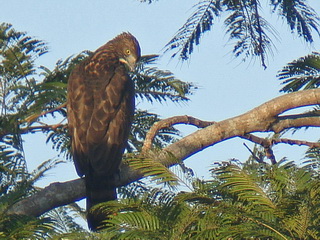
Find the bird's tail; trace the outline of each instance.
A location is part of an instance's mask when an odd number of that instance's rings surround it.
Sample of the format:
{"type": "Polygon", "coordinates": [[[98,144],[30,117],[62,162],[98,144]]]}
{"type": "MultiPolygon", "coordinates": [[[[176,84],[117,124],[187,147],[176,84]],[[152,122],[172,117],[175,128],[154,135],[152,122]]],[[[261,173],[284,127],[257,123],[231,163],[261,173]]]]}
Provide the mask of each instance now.
{"type": "Polygon", "coordinates": [[[88,226],[92,231],[96,231],[102,223],[102,221],[107,219],[107,213],[99,209],[94,209],[96,210],[91,209],[94,205],[104,202],[114,200],[117,198],[116,190],[114,182],[114,178],[106,178],[105,176],[101,177],[97,176],[92,176],[88,174],[85,179],[86,184],[87,206],[87,218],[88,226]]]}

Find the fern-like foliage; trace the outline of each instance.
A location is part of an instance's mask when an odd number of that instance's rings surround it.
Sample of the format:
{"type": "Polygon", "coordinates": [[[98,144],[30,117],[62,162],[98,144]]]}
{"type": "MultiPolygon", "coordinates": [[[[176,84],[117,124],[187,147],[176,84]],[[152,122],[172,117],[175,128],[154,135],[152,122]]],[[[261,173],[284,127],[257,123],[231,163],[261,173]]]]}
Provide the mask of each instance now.
{"type": "Polygon", "coordinates": [[[161,102],[170,100],[174,102],[181,102],[189,100],[187,96],[192,94],[196,87],[194,84],[184,82],[176,78],[171,71],[161,70],[156,67],[152,66],[158,60],[159,56],[157,55],[146,55],[141,57],[141,59],[138,64],[135,72],[132,76],[135,86],[136,96],[143,100],[144,99],[151,103],[155,101],[161,102]]]}
{"type": "Polygon", "coordinates": [[[55,232],[62,234],[62,233],[79,232],[83,232],[85,231],[79,224],[75,222],[75,217],[77,216],[76,212],[70,207],[68,206],[64,206],[62,207],[56,208],[45,214],[45,216],[52,220],[54,220],[53,223],[55,227],[55,232]]]}
{"type": "Polygon", "coordinates": [[[16,202],[32,194],[37,190],[34,186],[35,182],[42,178],[46,172],[54,167],[62,161],[48,160],[43,163],[39,166],[31,173],[22,172],[22,173],[6,169],[2,169],[2,175],[6,174],[13,178],[14,182],[6,182],[6,179],[1,179],[0,206],[0,239],[48,239],[57,229],[55,226],[55,220],[47,217],[38,218],[34,217],[10,215],[7,214],[7,210],[16,202]]]}
{"type": "MultiPolygon", "coordinates": [[[[275,164],[259,163],[251,159],[243,163],[236,161],[217,163],[212,170],[212,179],[204,181],[205,180],[194,179],[192,192],[180,192],[161,189],[139,182],[131,184],[119,190],[120,199],[116,201],[109,201],[95,207],[108,216],[103,228],[91,239],[319,239],[320,235],[319,224],[320,219],[319,215],[320,207],[319,168],[317,151],[309,154],[316,154],[316,159],[308,155],[308,162],[301,167],[284,159],[275,164]]],[[[148,162],[149,173],[160,168],[156,165],[148,162]]],[[[76,240],[80,235],[86,240],[90,234],[80,233],[73,235],[76,240]]]]}
{"type": "MultiPolygon", "coordinates": [[[[163,184],[163,182],[166,186],[173,187],[173,188],[178,185],[179,180],[173,172],[162,164],[150,158],[144,158],[136,157],[132,156],[134,157],[128,157],[125,159],[128,163],[131,168],[135,170],[137,170],[145,177],[150,177],[151,181],[155,181],[158,184],[163,184]]],[[[156,155],[156,153],[153,154],[156,155]]]]}
{"type": "Polygon", "coordinates": [[[1,61],[0,68],[0,142],[0,154],[3,158],[0,159],[0,164],[5,171],[0,173],[1,183],[2,187],[8,190],[14,188],[14,182],[23,179],[27,171],[23,148],[22,139],[20,132],[20,121],[23,115],[24,110],[23,103],[27,96],[20,97],[20,93],[26,90],[31,91],[34,84],[36,72],[35,60],[47,51],[45,43],[29,36],[23,32],[16,31],[10,24],[2,23],[0,26],[0,57],[1,61]],[[24,86],[23,89],[19,89],[19,86],[24,86]]]}
{"type": "Polygon", "coordinates": [[[290,92],[307,89],[318,88],[320,84],[320,53],[315,52],[311,54],[293,61],[289,63],[281,70],[279,72],[277,76],[279,80],[281,80],[284,87],[280,91],[289,93],[290,92]]]}
{"type": "Polygon", "coordinates": [[[308,171],[319,174],[316,176],[319,176],[320,174],[320,149],[318,148],[310,148],[306,153],[306,155],[304,163],[305,164],[304,169],[305,167],[308,171]]]}
{"type": "Polygon", "coordinates": [[[314,230],[319,218],[310,211],[319,211],[319,206],[315,204],[319,197],[313,194],[319,192],[319,188],[314,186],[319,185],[319,180],[314,178],[312,172],[304,170],[305,168],[298,167],[292,162],[281,160],[277,164],[271,165],[261,163],[252,165],[251,163],[247,163],[242,166],[231,164],[222,165],[213,171],[215,175],[223,181],[221,186],[223,195],[232,199],[237,199],[237,202],[230,202],[241,216],[242,222],[233,230],[237,229],[233,236],[237,236],[238,231],[246,229],[240,236],[247,237],[273,237],[277,239],[313,238],[315,236],[319,237],[320,232],[314,230]]]}
{"type": "Polygon", "coordinates": [[[212,29],[213,22],[221,13],[221,8],[220,1],[212,0],[201,0],[198,4],[194,5],[195,10],[191,16],[187,20],[185,24],[180,28],[172,39],[166,44],[165,48],[165,52],[171,50],[175,50],[172,56],[174,58],[178,53],[181,60],[187,60],[193,51],[195,45],[200,45],[200,40],[203,34],[208,31],[212,29]]]}
{"type": "Polygon", "coordinates": [[[30,89],[33,85],[35,80],[33,78],[36,72],[35,63],[36,59],[47,51],[46,43],[26,35],[26,33],[17,31],[9,24],[2,23],[0,26],[0,54],[1,58],[0,73],[1,86],[0,91],[0,103],[1,109],[0,114],[3,115],[20,111],[21,106],[20,99],[16,99],[18,95],[19,97],[20,89],[16,86],[23,85],[30,89]]]}
{"type": "Polygon", "coordinates": [[[257,204],[261,206],[265,206],[271,209],[275,208],[274,204],[264,191],[264,189],[256,183],[255,179],[247,172],[239,166],[233,164],[228,165],[228,166],[215,170],[215,173],[223,183],[222,188],[228,188],[229,190],[228,192],[232,194],[236,194],[239,200],[244,200],[249,202],[254,205],[257,204]]]}
{"type": "MultiPolygon", "coordinates": [[[[260,0],[201,0],[193,6],[195,10],[185,23],[165,46],[164,52],[173,51],[172,57],[178,55],[180,59],[187,60],[193,52],[195,46],[198,45],[205,32],[212,30],[215,21],[221,17],[227,16],[224,21],[226,28],[226,32],[230,35],[229,40],[234,44],[233,53],[235,57],[242,56],[243,60],[253,57],[259,57],[262,67],[266,68],[267,64],[267,56],[273,52],[273,39],[277,39],[277,34],[274,29],[262,15],[260,0]]],[[[284,18],[293,32],[295,32],[307,42],[313,42],[313,30],[319,35],[319,18],[316,12],[303,0],[270,0],[270,5],[273,9],[272,12],[277,14],[284,18]]]]}
{"type": "Polygon", "coordinates": [[[270,53],[272,54],[272,41],[269,35],[276,36],[275,32],[271,26],[261,15],[259,11],[260,7],[259,1],[255,0],[244,0],[240,1],[230,1],[227,7],[226,12],[231,14],[225,19],[226,30],[230,37],[229,38],[230,41],[235,41],[233,52],[236,57],[243,56],[243,61],[250,57],[256,57],[260,58],[262,66],[266,68],[266,62],[267,54],[270,53]]]}
{"type": "MultiPolygon", "coordinates": [[[[174,239],[172,234],[174,226],[178,226],[181,222],[186,220],[187,213],[191,213],[186,208],[187,206],[174,201],[174,194],[170,192],[155,188],[153,189],[147,189],[144,194],[139,196],[139,198],[131,199],[124,199],[118,202],[110,202],[100,205],[101,208],[110,213],[110,209],[118,214],[111,214],[109,219],[105,222],[106,230],[100,233],[107,239],[174,239]]],[[[180,234],[176,232],[177,236],[180,234]]]]}
{"type": "Polygon", "coordinates": [[[312,7],[309,6],[305,0],[271,0],[271,4],[273,7],[273,11],[278,11],[278,14],[286,20],[291,30],[292,31],[296,31],[299,36],[303,37],[306,42],[313,42],[312,30],[316,31],[319,35],[319,18],[317,14],[312,7]]]}
{"type": "Polygon", "coordinates": [[[46,218],[41,219],[37,218],[18,215],[17,216],[13,215],[7,216],[1,214],[0,227],[0,239],[14,240],[19,239],[33,239],[42,240],[49,239],[54,230],[52,226],[52,222],[50,219],[46,218]]]}
{"type": "MultiPolygon", "coordinates": [[[[39,117],[45,117],[49,115],[56,116],[53,114],[57,114],[62,117],[66,118],[66,108],[61,106],[66,102],[67,92],[67,82],[70,74],[75,65],[87,58],[91,54],[87,50],[77,55],[72,57],[68,57],[65,61],[60,60],[57,62],[55,67],[52,71],[47,68],[43,66],[39,67],[42,72],[38,75],[44,79],[33,86],[33,94],[28,94],[30,95],[25,104],[27,110],[24,115],[26,116],[25,120],[30,125],[34,122],[39,120],[39,117]]],[[[23,85],[18,87],[23,88],[23,85]]]]}
{"type": "Polygon", "coordinates": [[[35,182],[40,180],[44,175],[45,173],[59,164],[63,162],[55,159],[50,159],[45,161],[41,164],[33,171],[29,173],[25,171],[22,172],[18,171],[14,168],[13,169],[9,168],[2,168],[2,172],[3,176],[9,175],[7,178],[2,178],[1,184],[2,190],[0,193],[0,202],[8,207],[24,197],[29,196],[37,190],[34,186],[35,182]],[[14,179],[14,181],[11,180],[14,179]]]}

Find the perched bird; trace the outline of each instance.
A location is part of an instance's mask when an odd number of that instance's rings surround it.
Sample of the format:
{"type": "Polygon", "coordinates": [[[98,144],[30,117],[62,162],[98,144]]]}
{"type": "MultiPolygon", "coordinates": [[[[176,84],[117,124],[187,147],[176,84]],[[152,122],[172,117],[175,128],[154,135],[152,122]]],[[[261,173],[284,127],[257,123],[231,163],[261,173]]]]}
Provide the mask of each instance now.
{"type": "Polygon", "coordinates": [[[134,113],[135,106],[134,97],[134,85],[128,74],[128,72],[133,70],[140,57],[140,47],[138,42],[134,36],[129,33],[122,33],[98,49],[89,57],[75,67],[70,76],[68,82],[68,98],[67,105],[69,130],[72,140],[72,152],[77,174],[85,179],[87,199],[88,223],[89,228],[93,230],[97,230],[97,228],[105,218],[101,213],[89,211],[91,207],[99,203],[116,199],[115,176],[118,172],[122,157],[128,137],[134,113]]]}

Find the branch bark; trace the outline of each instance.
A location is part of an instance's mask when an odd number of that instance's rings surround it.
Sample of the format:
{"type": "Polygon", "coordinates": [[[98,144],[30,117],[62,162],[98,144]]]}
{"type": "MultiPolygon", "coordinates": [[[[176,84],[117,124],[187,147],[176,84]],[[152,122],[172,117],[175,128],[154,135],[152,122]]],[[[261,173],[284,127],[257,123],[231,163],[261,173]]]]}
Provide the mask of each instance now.
{"type": "MultiPolygon", "coordinates": [[[[252,134],[246,134],[244,135],[239,137],[260,145],[264,148],[266,157],[269,158],[272,164],[276,164],[277,162],[272,149],[273,145],[280,144],[278,143],[283,143],[291,145],[296,145],[300,146],[303,145],[307,146],[311,148],[320,148],[320,143],[318,142],[312,142],[300,140],[283,138],[262,138],[252,134]]],[[[259,162],[263,162],[261,159],[257,158],[255,159],[259,162]]],[[[245,145],[248,149],[249,150],[251,151],[246,145],[245,145]]]]}
{"type": "Polygon", "coordinates": [[[177,116],[165,119],[155,123],[150,129],[146,136],[141,152],[146,153],[151,148],[153,139],[161,129],[172,126],[178,124],[184,124],[191,125],[195,126],[199,128],[203,128],[215,123],[215,122],[202,121],[202,120],[189,116],[185,115],[183,116],[177,116]]]}
{"type": "MultiPolygon", "coordinates": [[[[254,132],[272,132],[279,133],[285,129],[308,126],[320,127],[320,116],[312,114],[302,114],[295,117],[288,115],[279,115],[288,110],[304,106],[316,105],[320,103],[320,89],[313,89],[296,92],[284,95],[267,102],[241,115],[212,124],[191,134],[168,146],[155,156],[152,154],[152,150],[143,154],[153,157],[155,161],[158,161],[168,167],[177,164],[177,160],[183,161],[192,155],[206,148],[231,138],[244,136],[254,132]],[[172,156],[176,157],[173,160],[172,156]]],[[[34,216],[38,216],[56,207],[68,204],[85,197],[85,188],[82,178],[63,183],[54,183],[36,193],[32,196],[14,204],[7,213],[14,214],[21,214],[34,216]]],[[[124,163],[121,166],[117,186],[123,186],[127,184],[140,179],[143,177],[140,173],[129,168],[128,164],[124,163]]]]}

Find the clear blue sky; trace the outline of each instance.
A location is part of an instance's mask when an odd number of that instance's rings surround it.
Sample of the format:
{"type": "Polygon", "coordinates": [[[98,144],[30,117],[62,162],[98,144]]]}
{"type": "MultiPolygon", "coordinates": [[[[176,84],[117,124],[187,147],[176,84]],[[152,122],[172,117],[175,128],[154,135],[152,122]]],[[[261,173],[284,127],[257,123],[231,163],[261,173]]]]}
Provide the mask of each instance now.
{"type": "MultiPolygon", "coordinates": [[[[39,65],[43,65],[52,69],[57,60],[62,59],[85,50],[94,50],[123,31],[130,31],[139,40],[142,50],[142,54],[153,54],[160,53],[162,49],[193,11],[192,5],[198,1],[184,0],[161,0],[150,5],[134,0],[72,0],[62,1],[42,0],[6,1],[2,0],[0,21],[11,23],[17,31],[26,31],[30,35],[46,41],[49,47],[49,52],[38,60],[39,65]]],[[[275,77],[278,70],[287,63],[297,58],[318,50],[320,46],[320,40],[316,37],[313,46],[308,46],[300,39],[291,34],[286,24],[275,15],[270,20],[279,33],[280,42],[274,41],[277,48],[273,57],[269,57],[267,70],[263,70],[258,61],[249,63],[240,63],[240,59],[233,59],[230,53],[232,45],[227,44],[228,37],[224,33],[223,20],[218,21],[211,32],[207,33],[188,62],[182,64],[176,59],[169,61],[169,55],[163,57],[159,64],[159,68],[171,70],[176,76],[182,80],[196,83],[200,88],[186,105],[177,105],[172,103],[151,105],[144,103],[139,104],[139,108],[145,108],[160,115],[164,118],[179,115],[190,115],[204,120],[217,121],[232,117],[245,112],[279,95],[280,84],[275,77]]],[[[187,165],[193,167],[197,175],[207,177],[211,163],[218,161],[225,161],[231,158],[246,159],[249,153],[242,144],[244,140],[234,139],[216,145],[199,153],[187,161],[187,165]]],[[[25,148],[29,169],[33,169],[43,161],[57,155],[44,143],[45,137],[38,134],[24,138],[27,144],[25,148]]],[[[54,181],[63,181],[77,178],[72,164],[65,164],[51,172],[40,185],[45,185],[54,181]]],[[[303,156],[303,151],[307,148],[284,146],[278,146],[273,149],[278,159],[288,155],[291,160],[300,160],[303,156]]],[[[302,132],[294,138],[301,136],[305,139],[316,140],[319,135],[302,132]]],[[[320,13],[320,4],[318,0],[308,1],[320,13]]],[[[264,14],[269,15],[270,10],[265,2],[261,1],[264,8],[264,14]]],[[[186,134],[196,129],[192,127],[182,127],[186,134]]],[[[246,143],[252,147],[252,143],[246,143]]]]}

